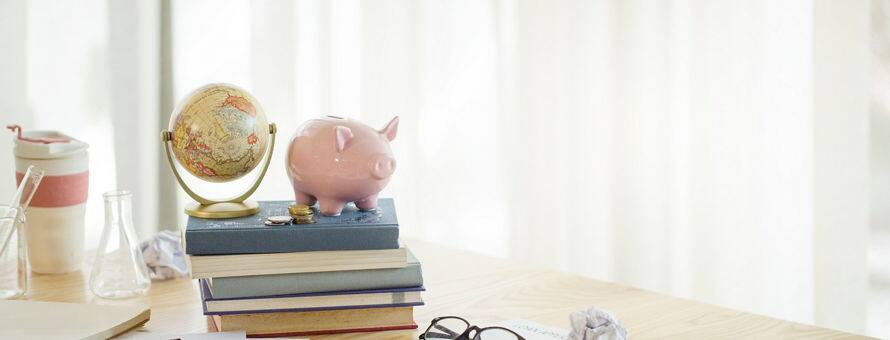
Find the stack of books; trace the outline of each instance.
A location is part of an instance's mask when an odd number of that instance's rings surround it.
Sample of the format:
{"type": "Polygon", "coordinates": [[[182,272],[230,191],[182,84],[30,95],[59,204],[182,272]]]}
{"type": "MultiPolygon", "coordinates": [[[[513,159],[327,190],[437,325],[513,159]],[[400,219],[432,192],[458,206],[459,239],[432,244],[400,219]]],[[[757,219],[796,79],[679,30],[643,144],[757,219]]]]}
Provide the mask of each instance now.
{"type": "Polygon", "coordinates": [[[398,224],[392,199],[380,199],[376,211],[361,211],[349,204],[338,217],[315,216],[316,223],[268,226],[264,223],[269,216],[288,215],[288,201],[260,202],[260,212],[252,216],[229,219],[204,219],[190,216],[184,231],[185,249],[190,264],[192,278],[198,279],[204,308],[211,331],[245,331],[252,337],[275,336],[292,336],[413,329],[418,328],[413,318],[413,308],[423,304],[420,293],[424,290],[420,263],[399,240],[398,224]]]}

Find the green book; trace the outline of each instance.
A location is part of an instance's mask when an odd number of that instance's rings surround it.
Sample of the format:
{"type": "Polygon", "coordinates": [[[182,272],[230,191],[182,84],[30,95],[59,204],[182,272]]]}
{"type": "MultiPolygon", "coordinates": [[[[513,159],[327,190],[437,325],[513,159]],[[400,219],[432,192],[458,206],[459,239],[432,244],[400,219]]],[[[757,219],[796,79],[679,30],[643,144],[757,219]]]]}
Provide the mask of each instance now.
{"type": "Polygon", "coordinates": [[[222,299],[267,296],[323,292],[381,289],[409,287],[417,287],[423,285],[421,266],[418,260],[409,250],[407,254],[409,263],[403,268],[338,271],[232,277],[225,277],[208,279],[208,287],[214,298],[222,299]]]}

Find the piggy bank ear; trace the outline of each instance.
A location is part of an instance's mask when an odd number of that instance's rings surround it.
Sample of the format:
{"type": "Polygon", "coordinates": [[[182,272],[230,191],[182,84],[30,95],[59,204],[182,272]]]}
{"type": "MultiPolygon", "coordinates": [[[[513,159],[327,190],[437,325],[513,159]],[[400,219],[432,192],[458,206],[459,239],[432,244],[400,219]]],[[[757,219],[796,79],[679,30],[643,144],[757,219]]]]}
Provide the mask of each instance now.
{"type": "Polygon", "coordinates": [[[396,116],[382,129],[379,132],[385,136],[390,141],[394,140],[396,136],[398,128],[399,118],[400,117],[396,116]]]}
{"type": "Polygon", "coordinates": [[[338,153],[343,151],[346,147],[349,142],[353,139],[354,135],[350,128],[343,126],[335,126],[335,141],[336,149],[338,153]]]}

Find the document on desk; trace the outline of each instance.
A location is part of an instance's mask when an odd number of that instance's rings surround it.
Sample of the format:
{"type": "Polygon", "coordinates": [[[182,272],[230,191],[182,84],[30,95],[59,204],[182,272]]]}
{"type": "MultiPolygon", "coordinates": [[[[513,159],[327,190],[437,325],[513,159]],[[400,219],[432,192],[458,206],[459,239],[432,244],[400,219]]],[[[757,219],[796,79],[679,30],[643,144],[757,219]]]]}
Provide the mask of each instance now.
{"type": "Polygon", "coordinates": [[[527,340],[568,340],[569,330],[540,324],[529,320],[516,319],[514,320],[509,320],[493,324],[496,326],[504,327],[514,331],[522,336],[527,340]]]}

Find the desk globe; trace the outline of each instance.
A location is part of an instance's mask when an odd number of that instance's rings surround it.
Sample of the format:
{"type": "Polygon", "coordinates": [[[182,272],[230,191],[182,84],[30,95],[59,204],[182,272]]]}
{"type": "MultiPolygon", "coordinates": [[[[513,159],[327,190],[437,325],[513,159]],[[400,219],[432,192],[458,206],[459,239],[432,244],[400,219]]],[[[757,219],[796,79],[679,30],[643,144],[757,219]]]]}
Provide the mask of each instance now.
{"type": "Polygon", "coordinates": [[[268,168],[274,146],[276,127],[267,121],[266,115],[257,101],[250,93],[236,86],[228,84],[210,84],[195,90],[185,97],[171,115],[169,129],[161,133],[167,159],[179,184],[196,202],[192,202],[184,209],[188,215],[206,218],[227,218],[251,215],[260,210],[257,202],[247,199],[257,188],[268,168]],[[199,179],[214,183],[225,183],[241,178],[258,166],[266,153],[264,165],[253,185],[242,194],[224,199],[208,199],[194,192],[185,182],[174,164],[171,150],[180,166],[199,179]]]}

